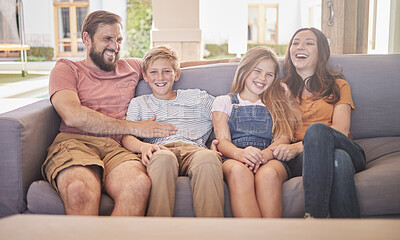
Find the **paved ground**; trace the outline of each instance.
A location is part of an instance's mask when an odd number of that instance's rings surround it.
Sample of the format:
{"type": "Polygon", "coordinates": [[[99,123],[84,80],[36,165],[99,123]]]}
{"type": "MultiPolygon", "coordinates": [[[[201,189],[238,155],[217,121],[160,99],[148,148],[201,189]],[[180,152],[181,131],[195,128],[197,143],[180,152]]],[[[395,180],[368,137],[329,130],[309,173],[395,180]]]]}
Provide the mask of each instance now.
{"type": "Polygon", "coordinates": [[[42,76],[40,77],[34,78],[23,81],[7,84],[0,86],[0,113],[6,112],[25,105],[29,104],[48,97],[48,76],[42,76]]]}
{"type": "MultiPolygon", "coordinates": [[[[0,86],[0,114],[26,105],[48,97],[48,76],[40,76],[42,77],[33,78],[26,80],[7,84],[0,86]]],[[[49,72],[52,68],[56,62],[32,62],[28,67],[28,74],[37,71],[45,72],[49,72]]],[[[13,71],[11,72],[19,73],[20,66],[19,63],[11,62],[0,62],[0,73],[4,72],[13,71]]]]}

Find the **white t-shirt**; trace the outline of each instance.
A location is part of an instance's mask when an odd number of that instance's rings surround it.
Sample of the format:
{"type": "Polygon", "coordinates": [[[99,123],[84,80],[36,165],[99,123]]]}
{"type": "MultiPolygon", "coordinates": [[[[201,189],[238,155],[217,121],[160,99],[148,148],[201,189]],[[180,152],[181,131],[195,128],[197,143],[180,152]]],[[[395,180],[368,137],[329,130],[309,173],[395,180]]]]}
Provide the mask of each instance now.
{"type": "Polygon", "coordinates": [[[187,90],[177,90],[177,97],[173,100],[162,100],[155,98],[153,94],[139,96],[132,99],[129,105],[127,113],[127,120],[134,121],[139,121],[151,118],[156,114],[156,121],[170,123],[176,126],[178,130],[175,135],[171,135],[167,137],[159,137],[142,139],[142,141],[154,144],[162,145],[174,142],[181,142],[193,144],[201,147],[205,147],[205,144],[212,130],[212,124],[211,109],[214,99],[214,97],[206,92],[198,89],[189,89],[187,90]]]}
{"type": "MultiPolygon", "coordinates": [[[[232,107],[233,105],[231,99],[229,95],[227,95],[217,96],[213,104],[212,108],[212,112],[216,111],[225,112],[229,117],[232,111],[232,107]]],[[[237,94],[237,95],[239,102],[238,106],[250,106],[254,105],[265,106],[262,102],[261,99],[254,103],[250,101],[241,99],[240,94],[237,94]]]]}

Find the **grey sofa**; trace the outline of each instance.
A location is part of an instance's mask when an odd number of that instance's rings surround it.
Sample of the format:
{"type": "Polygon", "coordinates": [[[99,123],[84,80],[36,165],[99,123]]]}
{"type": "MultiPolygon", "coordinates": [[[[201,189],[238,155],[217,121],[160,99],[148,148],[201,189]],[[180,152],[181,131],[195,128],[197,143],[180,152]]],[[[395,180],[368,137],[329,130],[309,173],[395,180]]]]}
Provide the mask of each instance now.
{"type": "MultiPolygon", "coordinates": [[[[356,174],[355,179],[363,217],[400,217],[400,66],[400,53],[390,55],[333,55],[330,61],[331,65],[336,68],[340,65],[343,69],[343,73],[350,84],[356,109],[352,114],[351,132],[355,139],[365,150],[368,162],[366,170],[356,174]]],[[[48,100],[43,100],[16,110],[0,115],[0,217],[22,213],[45,214],[64,214],[63,204],[59,196],[41,176],[40,167],[46,155],[46,150],[58,132],[60,119],[48,100]]],[[[182,77],[176,84],[176,88],[199,88],[207,90],[211,95],[221,95],[229,92],[237,63],[228,63],[200,66],[187,68],[182,70],[182,77]]],[[[283,186],[284,217],[302,217],[304,213],[304,201],[301,176],[286,181],[283,186]]],[[[174,216],[189,217],[194,216],[190,186],[187,177],[178,177],[175,208],[174,216]]],[[[103,193],[100,210],[101,215],[109,215],[113,207],[113,200],[103,193]]],[[[225,184],[225,217],[232,216],[228,189],[225,184]]],[[[142,80],[137,87],[137,95],[150,93],[150,89],[142,80]]]]}

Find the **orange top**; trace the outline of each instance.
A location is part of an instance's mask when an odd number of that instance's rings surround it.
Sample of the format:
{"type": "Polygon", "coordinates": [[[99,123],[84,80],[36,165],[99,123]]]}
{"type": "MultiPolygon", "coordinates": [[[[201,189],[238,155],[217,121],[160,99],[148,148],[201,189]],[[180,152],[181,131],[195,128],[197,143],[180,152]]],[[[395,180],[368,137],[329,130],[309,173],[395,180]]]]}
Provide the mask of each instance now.
{"type": "Polygon", "coordinates": [[[336,82],[338,84],[340,91],[340,99],[337,103],[333,105],[328,103],[323,99],[314,100],[311,98],[303,96],[302,99],[302,103],[300,107],[303,113],[302,119],[303,123],[302,127],[299,132],[295,136],[296,140],[302,140],[307,128],[313,123],[319,122],[324,123],[330,126],[332,125],[332,119],[333,115],[334,107],[340,104],[349,104],[352,112],[355,108],[352,99],[350,86],[347,81],[341,79],[337,79],[336,82]]]}

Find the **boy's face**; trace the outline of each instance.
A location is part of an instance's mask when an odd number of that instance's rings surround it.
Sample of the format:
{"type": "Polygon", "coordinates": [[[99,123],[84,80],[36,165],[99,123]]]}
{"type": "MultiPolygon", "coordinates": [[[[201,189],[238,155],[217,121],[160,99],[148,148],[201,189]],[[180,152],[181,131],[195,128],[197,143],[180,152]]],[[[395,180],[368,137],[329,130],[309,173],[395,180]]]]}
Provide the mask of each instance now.
{"type": "Polygon", "coordinates": [[[176,96],[176,92],[173,92],[172,88],[175,81],[178,81],[180,76],[180,70],[175,72],[173,65],[169,59],[165,58],[159,58],[154,61],[149,65],[147,70],[144,76],[144,80],[149,83],[152,90],[153,94],[157,99],[166,100],[173,100],[176,96]]]}

